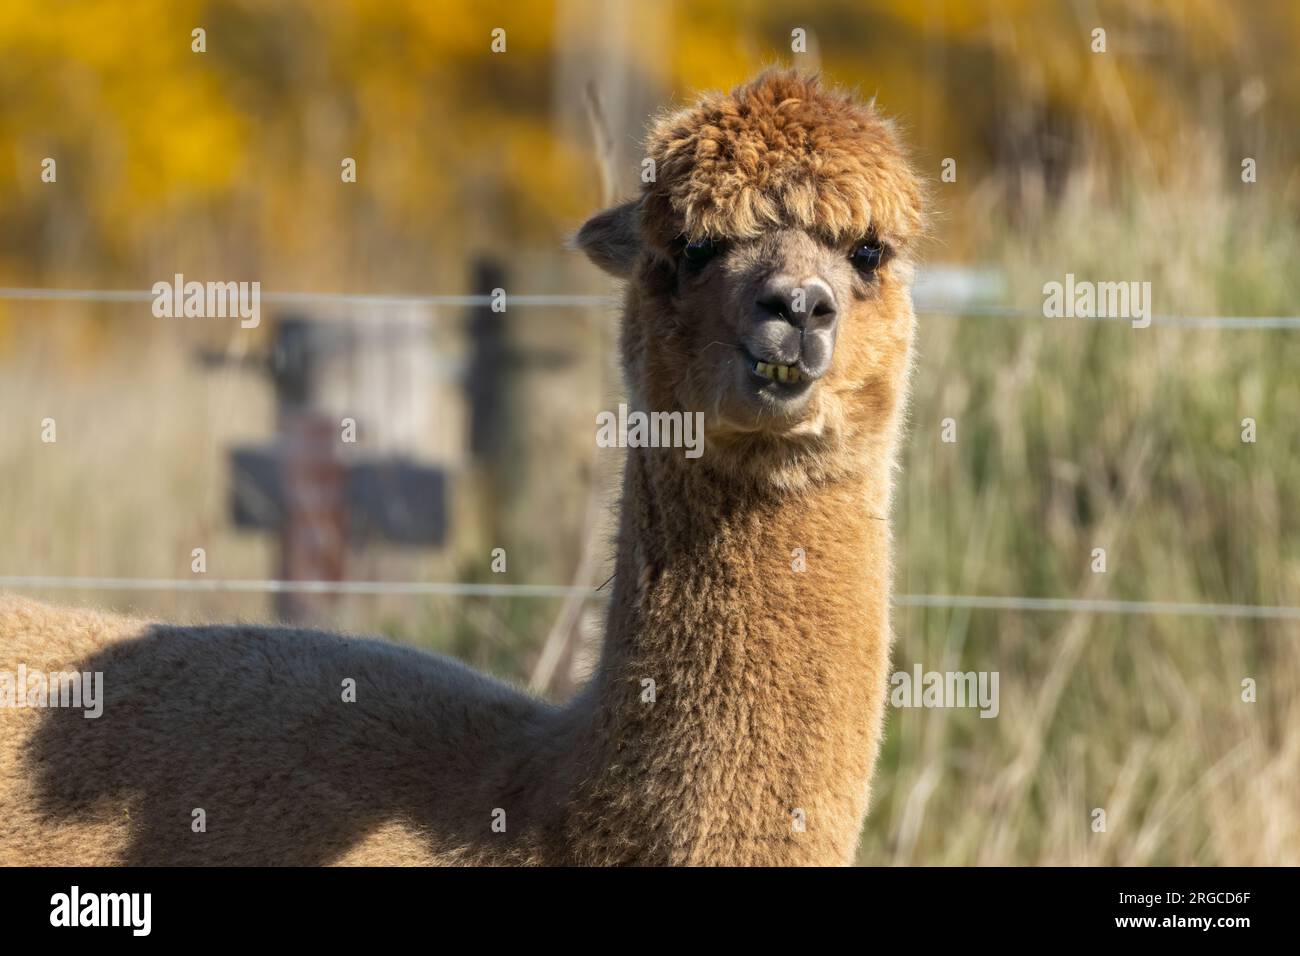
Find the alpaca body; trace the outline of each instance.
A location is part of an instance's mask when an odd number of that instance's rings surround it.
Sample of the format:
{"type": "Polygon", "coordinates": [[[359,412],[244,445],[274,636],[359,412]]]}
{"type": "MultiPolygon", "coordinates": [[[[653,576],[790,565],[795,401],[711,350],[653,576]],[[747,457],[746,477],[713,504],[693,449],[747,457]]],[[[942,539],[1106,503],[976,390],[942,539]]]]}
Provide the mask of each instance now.
{"type": "Polygon", "coordinates": [[[605,651],[584,705],[599,719],[585,721],[574,753],[586,756],[574,777],[569,836],[581,860],[604,863],[771,865],[850,862],[856,849],[883,715],[889,651],[887,527],[870,517],[875,489],[853,482],[786,494],[771,491],[736,497],[729,485],[698,475],[680,460],[656,471],[645,453],[628,462],[615,593],[605,651]],[[806,570],[794,571],[796,548],[806,570]]]}
{"type": "MultiPolygon", "coordinates": [[[[620,554],[606,655],[590,686],[565,708],[552,707],[447,658],[382,642],[286,628],[170,626],[10,598],[0,599],[0,671],[104,673],[103,714],[90,720],[78,709],[0,708],[0,864],[559,864],[592,863],[760,864],[848,862],[855,846],[878,737],[887,657],[886,570],[857,556],[882,553],[884,525],[866,518],[862,487],[739,503],[711,500],[691,481],[691,497],[672,486],[627,515],[647,530],[620,554]],[[669,524],[650,534],[659,508],[680,501],[669,524]],[[790,554],[804,546],[808,570],[792,572],[790,554]],[[344,702],[343,681],[356,681],[355,702],[344,702]],[[195,809],[203,810],[207,832],[193,832],[195,809]]],[[[648,480],[634,458],[627,481],[648,480]]]]}
{"type": "Polygon", "coordinates": [[[870,107],[794,72],[769,71],[745,86],[657,120],[646,145],[659,173],[638,198],[596,215],[580,230],[577,243],[595,264],[627,282],[620,350],[631,404],[638,410],[699,415],[704,423],[704,455],[673,448],[631,448],[625,465],[615,575],[602,658],[589,684],[565,707],[552,706],[450,660],[376,641],[281,628],[171,626],[0,598],[0,671],[103,672],[103,715],[89,720],[79,710],[0,707],[0,863],[842,864],[854,857],[880,737],[888,677],[890,566],[888,511],[912,351],[911,247],[920,227],[920,190],[887,123],[870,107]]]}
{"type": "Polygon", "coordinates": [[[381,642],[285,628],[171,626],[5,598],[0,599],[0,670],[103,672],[103,716],[91,720],[75,709],[0,708],[0,864],[316,864],[342,861],[426,863],[472,856],[476,842],[462,829],[480,818],[486,833],[495,802],[483,809],[486,793],[500,793],[518,755],[534,751],[524,741],[555,714],[553,709],[448,659],[381,642]],[[194,809],[204,810],[207,833],[192,832],[194,809]],[[343,702],[343,680],[356,681],[356,703],[343,702]]]}

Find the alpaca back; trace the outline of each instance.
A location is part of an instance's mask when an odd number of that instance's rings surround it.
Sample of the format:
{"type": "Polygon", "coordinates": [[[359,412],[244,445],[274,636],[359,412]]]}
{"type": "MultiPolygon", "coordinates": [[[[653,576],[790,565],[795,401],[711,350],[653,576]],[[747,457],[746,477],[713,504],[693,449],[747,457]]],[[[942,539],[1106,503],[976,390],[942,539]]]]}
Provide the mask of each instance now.
{"type": "Polygon", "coordinates": [[[0,707],[0,864],[272,864],[476,862],[529,854],[518,813],[505,834],[493,830],[493,810],[502,807],[553,709],[446,658],[379,641],[282,628],[168,626],[87,611],[58,609],[22,599],[0,596],[0,671],[103,673],[103,715],[89,720],[79,708],[0,707]],[[347,680],[355,681],[355,702],[343,700],[347,680]]]}

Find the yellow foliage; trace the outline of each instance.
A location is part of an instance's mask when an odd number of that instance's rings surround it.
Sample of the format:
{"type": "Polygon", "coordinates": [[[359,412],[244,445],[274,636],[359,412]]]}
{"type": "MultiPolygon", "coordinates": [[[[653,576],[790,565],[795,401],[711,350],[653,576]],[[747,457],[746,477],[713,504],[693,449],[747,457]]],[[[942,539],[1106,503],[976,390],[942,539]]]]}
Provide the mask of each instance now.
{"type": "MultiPolygon", "coordinates": [[[[871,94],[904,123],[924,169],[937,170],[940,157],[959,157],[967,184],[1030,168],[1085,166],[1095,175],[1163,177],[1181,159],[1189,131],[1210,122],[1229,174],[1248,149],[1295,154],[1293,126],[1280,120],[1300,106],[1300,73],[1288,65],[1300,33],[1300,8],[1290,4],[1243,7],[1158,0],[1149,3],[931,0],[820,0],[794,5],[754,0],[608,4],[585,0],[518,3],[505,0],[285,0],[101,0],[92,4],[9,0],[0,6],[0,267],[6,275],[129,276],[157,271],[159,249],[198,268],[263,267],[284,275],[338,274],[359,249],[388,248],[381,268],[412,276],[427,256],[457,257],[466,247],[549,243],[597,200],[596,164],[572,89],[561,90],[557,77],[587,72],[602,94],[630,90],[641,107],[689,99],[699,89],[732,85],[767,63],[802,62],[871,94]],[[357,160],[358,183],[340,183],[342,158],[357,160]],[[46,156],[58,161],[58,184],[39,181],[46,156]],[[795,28],[808,32],[812,53],[790,49],[795,28]],[[1106,29],[1107,53],[1091,51],[1092,30],[1106,29]],[[192,52],[191,30],[206,29],[206,52],[192,52]],[[497,28],[505,31],[506,52],[490,51],[497,28]]],[[[646,116],[626,117],[626,153],[646,116]]]]}

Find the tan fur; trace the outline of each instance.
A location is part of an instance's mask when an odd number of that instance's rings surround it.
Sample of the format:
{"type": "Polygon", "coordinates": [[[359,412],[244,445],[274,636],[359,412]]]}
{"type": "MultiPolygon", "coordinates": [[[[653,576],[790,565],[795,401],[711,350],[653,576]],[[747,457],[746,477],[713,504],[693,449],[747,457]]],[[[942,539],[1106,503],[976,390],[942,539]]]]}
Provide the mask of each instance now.
{"type": "Polygon", "coordinates": [[[655,161],[656,181],[645,192],[644,217],[649,236],[665,248],[679,233],[691,238],[707,235],[751,238],[782,224],[820,233],[833,242],[859,238],[874,230],[900,248],[911,243],[921,230],[919,183],[901,158],[892,125],[872,109],[855,104],[850,94],[824,89],[816,77],[792,71],[772,70],[730,94],[708,94],[693,108],[665,116],[655,123],[647,142],[647,155],[655,161]]]}
{"type": "Polygon", "coordinates": [[[778,71],[659,121],[649,140],[661,174],[639,200],[593,218],[578,239],[597,264],[629,278],[622,347],[629,391],[640,408],[707,411],[706,454],[688,461],[679,449],[630,448],[625,472],[615,580],[604,651],[594,679],[570,704],[556,708],[446,659],[378,641],[248,625],[184,628],[0,597],[0,670],[103,671],[107,701],[97,721],[69,709],[0,708],[0,863],[567,864],[840,864],[853,859],[880,735],[888,671],[890,558],[887,517],[913,328],[907,250],[920,225],[919,190],[886,124],[868,108],[805,77],[778,71]],[[748,413],[733,400],[735,317],[748,280],[774,263],[823,270],[844,301],[833,368],[797,410],[748,413]],[[711,270],[691,279],[680,272],[674,244],[701,231],[736,243],[711,270]],[[841,269],[843,247],[868,235],[887,237],[892,257],[870,281],[841,269]],[[346,677],[357,681],[357,702],[340,699],[346,677]],[[194,809],[206,812],[207,833],[191,831],[194,809]],[[806,571],[792,570],[795,549],[803,549],[806,571]],[[495,810],[505,811],[505,833],[493,830],[495,810]]]}

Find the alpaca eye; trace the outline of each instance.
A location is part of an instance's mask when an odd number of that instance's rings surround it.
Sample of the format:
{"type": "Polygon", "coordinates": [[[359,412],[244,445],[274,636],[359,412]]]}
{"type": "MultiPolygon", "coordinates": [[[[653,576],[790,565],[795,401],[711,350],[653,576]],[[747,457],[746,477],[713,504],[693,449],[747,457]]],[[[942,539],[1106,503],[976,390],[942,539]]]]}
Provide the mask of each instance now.
{"type": "Polygon", "coordinates": [[[706,237],[686,243],[683,254],[686,262],[695,267],[702,266],[715,256],[718,250],[717,244],[711,239],[706,237]]]}
{"type": "Polygon", "coordinates": [[[862,273],[869,274],[875,271],[880,265],[884,257],[884,247],[882,243],[876,240],[869,240],[858,245],[850,256],[850,261],[862,273]]]}

